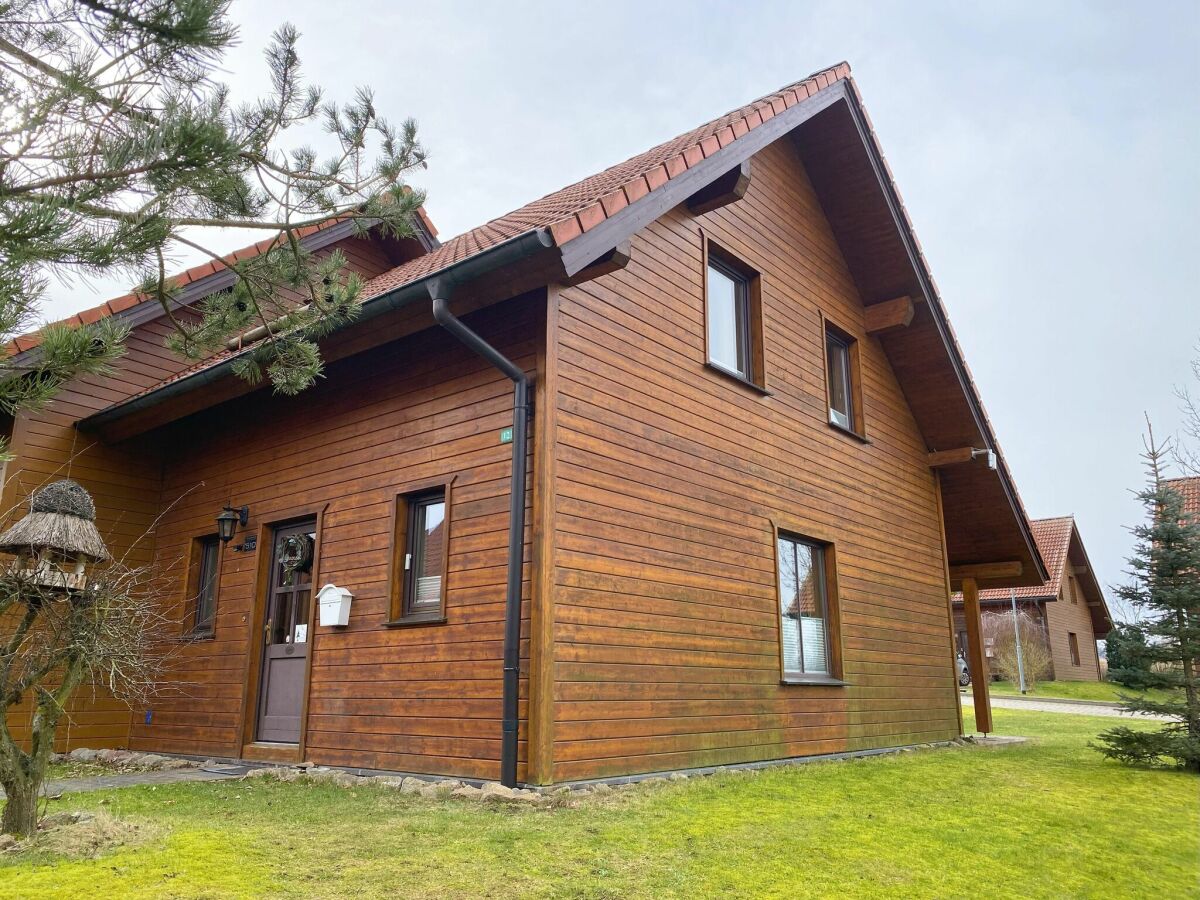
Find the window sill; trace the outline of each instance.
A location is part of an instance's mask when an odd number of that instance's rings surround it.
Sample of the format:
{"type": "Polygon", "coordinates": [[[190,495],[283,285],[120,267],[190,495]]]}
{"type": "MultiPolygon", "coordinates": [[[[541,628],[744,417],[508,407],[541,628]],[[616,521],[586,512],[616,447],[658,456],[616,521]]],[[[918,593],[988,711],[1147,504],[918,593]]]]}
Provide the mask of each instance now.
{"type": "Polygon", "coordinates": [[[384,622],[384,626],[388,628],[397,628],[427,626],[445,624],[447,620],[444,614],[437,615],[417,615],[405,617],[384,622]]]}
{"type": "Polygon", "coordinates": [[[813,676],[809,677],[801,676],[792,676],[781,678],[780,683],[784,685],[850,686],[850,683],[840,679],[828,676],[813,676]]]}
{"type": "Polygon", "coordinates": [[[765,387],[747,378],[739,373],[732,371],[710,361],[704,364],[706,368],[755,392],[763,396],[772,396],[772,392],[765,387]]]}
{"type": "Polygon", "coordinates": [[[198,630],[181,635],[177,640],[181,643],[196,643],[206,641],[210,641],[215,639],[215,630],[209,629],[204,630],[198,630]]]}
{"type": "Polygon", "coordinates": [[[841,425],[829,419],[828,424],[830,428],[838,432],[856,440],[865,445],[869,445],[873,442],[863,434],[841,425]]]}

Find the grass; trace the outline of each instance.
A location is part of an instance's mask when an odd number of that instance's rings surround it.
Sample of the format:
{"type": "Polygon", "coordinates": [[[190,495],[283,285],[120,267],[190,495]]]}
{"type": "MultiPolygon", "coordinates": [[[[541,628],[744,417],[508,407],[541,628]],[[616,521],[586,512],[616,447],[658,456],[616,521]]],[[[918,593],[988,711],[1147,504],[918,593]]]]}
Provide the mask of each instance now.
{"type": "Polygon", "coordinates": [[[103,810],[120,820],[144,824],[159,836],[85,860],[47,851],[0,856],[0,897],[582,897],[829,897],[913,896],[1064,897],[1199,896],[1200,780],[1182,773],[1121,767],[1087,748],[1087,742],[1112,721],[1083,716],[995,710],[998,732],[1032,735],[1033,744],[994,750],[933,750],[853,761],[771,769],[756,776],[730,774],[582,799],[577,807],[541,810],[482,807],[457,801],[428,801],[369,786],[353,789],[262,781],[195,783],[80,794],[54,807],[103,810]]]}
{"type": "MultiPolygon", "coordinates": [[[[1161,691],[1140,692],[1112,682],[1080,681],[1043,681],[1037,683],[1034,689],[1027,695],[1041,698],[1056,699],[1093,700],[1121,703],[1120,695],[1142,695],[1155,699],[1160,699],[1166,695],[1161,691]]],[[[1021,695],[1018,686],[1009,681],[997,681],[990,685],[991,693],[999,695],[1021,695]]]]}

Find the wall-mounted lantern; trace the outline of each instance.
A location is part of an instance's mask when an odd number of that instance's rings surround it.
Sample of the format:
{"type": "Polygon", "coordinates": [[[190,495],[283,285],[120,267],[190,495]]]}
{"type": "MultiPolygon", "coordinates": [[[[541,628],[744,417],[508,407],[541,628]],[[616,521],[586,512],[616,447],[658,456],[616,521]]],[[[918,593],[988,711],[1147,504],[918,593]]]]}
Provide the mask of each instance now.
{"type": "Polygon", "coordinates": [[[95,505],[87,491],[73,480],[61,480],[39,489],[30,497],[30,512],[0,536],[0,551],[18,556],[13,569],[40,584],[72,590],[83,589],[86,584],[86,567],[90,564],[110,560],[111,556],[95,524],[95,505]]]}
{"type": "Polygon", "coordinates": [[[225,506],[222,511],[216,518],[219,539],[223,543],[228,543],[233,537],[238,526],[244,527],[248,524],[249,516],[249,507],[244,505],[239,508],[225,506]]]}

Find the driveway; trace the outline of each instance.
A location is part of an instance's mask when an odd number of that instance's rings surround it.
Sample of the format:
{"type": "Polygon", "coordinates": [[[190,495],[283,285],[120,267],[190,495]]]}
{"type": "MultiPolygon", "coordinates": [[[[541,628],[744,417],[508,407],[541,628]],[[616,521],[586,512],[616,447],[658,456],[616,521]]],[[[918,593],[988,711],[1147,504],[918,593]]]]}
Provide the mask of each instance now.
{"type": "MultiPolygon", "coordinates": [[[[990,697],[992,708],[1013,709],[1107,717],[1131,717],[1160,721],[1170,721],[1169,717],[1142,714],[1132,715],[1126,712],[1120,706],[1096,701],[1080,701],[1038,698],[1028,698],[994,694],[990,697]]],[[[963,705],[969,707],[974,703],[969,690],[960,694],[963,705]]]]}

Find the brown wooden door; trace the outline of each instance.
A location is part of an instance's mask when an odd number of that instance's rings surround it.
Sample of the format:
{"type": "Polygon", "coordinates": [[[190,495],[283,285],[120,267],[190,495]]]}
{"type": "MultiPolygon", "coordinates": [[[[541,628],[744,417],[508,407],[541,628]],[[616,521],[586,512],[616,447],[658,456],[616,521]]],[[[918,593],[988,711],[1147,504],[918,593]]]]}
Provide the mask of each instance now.
{"type": "Polygon", "coordinates": [[[308,616],[311,603],[312,577],[311,552],[306,562],[294,567],[289,564],[288,553],[307,541],[309,549],[315,545],[315,521],[308,521],[275,529],[271,546],[272,562],[266,597],[264,636],[256,740],[264,742],[299,743],[308,651],[310,638],[308,616]]]}

